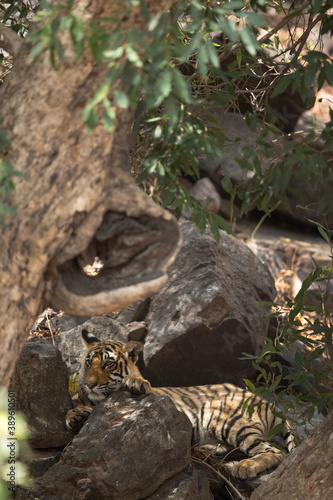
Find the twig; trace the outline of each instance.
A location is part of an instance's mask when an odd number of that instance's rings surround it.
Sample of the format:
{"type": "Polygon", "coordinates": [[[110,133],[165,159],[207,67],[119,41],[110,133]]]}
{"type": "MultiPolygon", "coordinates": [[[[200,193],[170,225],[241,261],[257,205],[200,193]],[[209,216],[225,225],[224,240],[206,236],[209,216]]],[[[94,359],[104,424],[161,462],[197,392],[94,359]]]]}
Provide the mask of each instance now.
{"type": "MultiPolygon", "coordinates": [[[[284,19],[283,19],[273,28],[267,33],[257,40],[260,46],[262,44],[266,41],[293,18],[287,14],[284,19]]],[[[303,35],[297,41],[293,46],[294,48],[306,36],[307,37],[312,28],[320,21],[324,14],[319,14],[316,18],[311,24],[310,31],[309,27],[303,35]]],[[[243,46],[242,42],[238,42],[232,46],[229,52],[220,57],[220,62],[221,62],[228,57],[239,48],[243,46]]],[[[296,10],[301,14],[303,9],[307,6],[309,6],[308,0],[307,0],[296,10]]],[[[288,52],[290,49],[288,47],[288,52]]],[[[295,17],[297,16],[292,16],[295,17]]]]}
{"type": "Polygon", "coordinates": [[[281,204],[281,200],[280,200],[269,210],[268,210],[260,220],[253,231],[251,235],[251,239],[252,241],[256,233],[266,218],[281,204]]]}
{"type": "Polygon", "coordinates": [[[55,345],[54,337],[51,324],[50,321],[50,319],[47,312],[46,313],[46,323],[48,324],[49,330],[51,334],[52,340],[53,345],[55,345]]]}
{"type": "MultiPolygon", "coordinates": [[[[296,15],[290,16],[291,15],[286,15],[279,23],[266,34],[261,37],[262,38],[258,39],[258,43],[261,44],[265,42],[267,40],[274,34],[278,31],[294,17],[296,17],[296,15]]],[[[298,12],[302,13],[302,11],[306,6],[310,6],[308,0],[306,0],[302,5],[298,7],[296,12],[298,12]]]]}

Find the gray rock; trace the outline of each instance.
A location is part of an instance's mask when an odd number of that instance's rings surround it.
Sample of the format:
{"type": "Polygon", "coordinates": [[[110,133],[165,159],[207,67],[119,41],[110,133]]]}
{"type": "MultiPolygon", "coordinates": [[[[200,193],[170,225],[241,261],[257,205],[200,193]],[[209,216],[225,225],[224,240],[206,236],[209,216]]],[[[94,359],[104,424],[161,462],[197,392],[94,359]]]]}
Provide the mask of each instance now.
{"type": "MultiPolygon", "coordinates": [[[[190,193],[192,197],[201,202],[204,207],[208,210],[214,213],[218,213],[220,209],[221,202],[221,198],[212,181],[208,177],[204,177],[199,179],[190,190],[190,193]]],[[[183,216],[188,219],[191,219],[192,215],[192,210],[183,211],[183,216]]]]}
{"type": "Polygon", "coordinates": [[[60,332],[65,332],[70,330],[82,324],[90,318],[86,317],[88,318],[82,318],[74,317],[64,314],[60,316],[57,316],[51,319],[50,323],[53,330],[56,331],[60,328],[60,332]]]}
{"type": "Polygon", "coordinates": [[[143,341],[144,338],[147,332],[147,326],[145,323],[136,321],[131,323],[127,325],[129,329],[129,338],[130,340],[143,341]]]}
{"type": "Polygon", "coordinates": [[[286,268],[286,266],[277,252],[273,249],[268,247],[257,245],[255,242],[251,241],[246,244],[267,268],[270,273],[275,281],[279,278],[281,270],[286,268]]]}
{"type": "Polygon", "coordinates": [[[262,484],[251,496],[251,500],[265,500],[269,499],[280,500],[290,499],[297,500],[331,500],[333,497],[333,480],[331,467],[333,459],[333,413],[330,413],[315,429],[310,436],[297,447],[294,453],[288,455],[266,483],[262,484]]]}
{"type": "Polygon", "coordinates": [[[174,386],[207,384],[227,381],[239,384],[242,378],[250,376],[253,372],[252,364],[240,360],[244,351],[251,354],[259,352],[268,330],[269,321],[263,317],[257,306],[257,301],[273,301],[276,293],[273,278],[265,267],[244,243],[221,231],[221,242],[218,246],[211,234],[200,235],[195,225],[189,221],[181,224],[184,242],[175,262],[170,269],[168,283],[152,296],[149,312],[145,320],[148,326],[148,331],[145,341],[143,374],[153,385],[174,386]]]}
{"type": "Polygon", "coordinates": [[[213,500],[213,496],[210,490],[208,481],[204,473],[200,470],[194,467],[187,467],[184,471],[166,481],[153,495],[149,496],[146,500],[213,500]]]}
{"type": "Polygon", "coordinates": [[[71,444],[64,452],[59,462],[36,480],[35,487],[29,492],[36,497],[42,495],[54,495],[64,500],[70,500],[74,498],[108,500],[134,500],[147,497],[152,494],[166,481],[189,465],[192,428],[190,422],[184,414],[177,411],[169,397],[158,397],[151,395],[136,398],[126,392],[120,392],[94,408],[87,422],[71,444]]]}
{"type": "Polygon", "coordinates": [[[22,412],[26,417],[31,434],[29,441],[33,448],[39,448],[60,447],[65,445],[72,439],[72,435],[65,427],[65,416],[68,410],[72,408],[72,403],[68,391],[68,371],[59,351],[55,346],[39,342],[25,344],[20,358],[16,366],[15,372],[10,384],[11,390],[15,392],[16,402],[16,409],[22,412]]]}
{"type": "Polygon", "coordinates": [[[148,297],[135,302],[120,312],[117,317],[118,321],[124,324],[130,323],[136,321],[142,321],[145,317],[149,307],[150,301],[149,297],[148,297]]]}
{"type": "Polygon", "coordinates": [[[318,136],[325,127],[325,120],[313,114],[310,109],[301,114],[297,121],[294,131],[293,136],[297,138],[302,134],[304,138],[309,132],[314,131],[318,136]]]}
{"type": "MultiPolygon", "coordinates": [[[[217,180],[221,180],[225,175],[244,187],[248,186],[253,176],[253,172],[242,167],[236,162],[236,158],[241,158],[243,148],[246,147],[253,149],[257,148],[256,142],[259,138],[261,127],[258,126],[257,130],[251,131],[246,123],[243,115],[235,113],[224,113],[222,117],[217,116],[218,126],[221,126],[224,134],[229,140],[221,140],[221,149],[223,153],[222,161],[216,156],[212,161],[205,158],[199,159],[199,165],[201,170],[209,176],[213,177],[217,180]]],[[[258,152],[257,154],[263,168],[266,168],[270,163],[270,159],[266,158],[262,153],[258,152]]],[[[267,142],[276,138],[275,134],[268,134],[265,139],[267,142]]]]}
{"type": "Polygon", "coordinates": [[[114,319],[104,316],[96,317],[90,319],[78,327],[76,327],[69,331],[61,333],[55,337],[55,342],[61,353],[62,358],[66,364],[70,373],[70,374],[78,372],[81,365],[81,361],[85,354],[85,349],[81,334],[82,329],[85,328],[102,341],[106,341],[112,339],[127,342],[129,338],[129,329],[114,319]]]}

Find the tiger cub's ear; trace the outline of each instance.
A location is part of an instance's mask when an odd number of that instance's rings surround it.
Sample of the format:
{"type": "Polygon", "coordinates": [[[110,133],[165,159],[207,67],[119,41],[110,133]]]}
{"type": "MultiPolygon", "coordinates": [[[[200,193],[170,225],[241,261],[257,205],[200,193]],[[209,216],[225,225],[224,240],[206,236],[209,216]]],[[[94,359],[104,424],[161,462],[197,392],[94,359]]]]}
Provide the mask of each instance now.
{"type": "Polygon", "coordinates": [[[90,348],[101,342],[98,338],[97,338],[91,333],[87,331],[89,330],[83,329],[81,333],[82,335],[82,337],[87,348],[90,348]]]}
{"type": "Polygon", "coordinates": [[[140,353],[143,349],[143,346],[140,342],[136,341],[129,341],[124,345],[123,350],[124,354],[127,359],[131,358],[135,364],[137,362],[140,353]]]}

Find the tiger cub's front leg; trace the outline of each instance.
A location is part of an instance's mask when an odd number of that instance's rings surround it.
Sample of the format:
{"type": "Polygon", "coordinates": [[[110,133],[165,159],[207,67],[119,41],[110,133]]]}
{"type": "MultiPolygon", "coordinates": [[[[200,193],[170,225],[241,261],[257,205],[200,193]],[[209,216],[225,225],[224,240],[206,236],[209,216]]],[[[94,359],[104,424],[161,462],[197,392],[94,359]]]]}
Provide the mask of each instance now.
{"type": "Polygon", "coordinates": [[[155,393],[149,381],[140,376],[134,375],[129,375],[124,378],[123,384],[131,393],[136,394],[155,394],[155,393]]]}
{"type": "Polygon", "coordinates": [[[78,432],[82,427],[88,418],[92,410],[92,407],[80,405],[75,408],[68,411],[66,415],[66,425],[69,430],[74,432],[78,432]]]}

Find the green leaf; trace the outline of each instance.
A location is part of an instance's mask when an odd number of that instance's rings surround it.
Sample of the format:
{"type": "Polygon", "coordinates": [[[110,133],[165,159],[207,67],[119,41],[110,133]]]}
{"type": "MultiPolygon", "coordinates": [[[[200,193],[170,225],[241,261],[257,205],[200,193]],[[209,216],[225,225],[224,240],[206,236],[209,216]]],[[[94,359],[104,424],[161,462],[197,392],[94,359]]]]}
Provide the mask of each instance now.
{"type": "Polygon", "coordinates": [[[327,403],[327,397],[322,397],[324,398],[321,398],[318,404],[317,408],[319,413],[321,414],[325,412],[327,403]]]}
{"type": "Polygon", "coordinates": [[[251,395],[250,397],[249,397],[244,401],[241,411],[241,413],[244,413],[247,408],[249,402],[251,401],[252,397],[251,395]]]}
{"type": "Polygon", "coordinates": [[[214,214],[210,214],[209,217],[209,221],[211,230],[214,237],[218,245],[220,242],[220,237],[219,227],[216,220],[213,215],[214,214]]]}
{"type": "Polygon", "coordinates": [[[209,59],[208,51],[207,46],[206,44],[201,44],[198,51],[197,57],[197,61],[198,71],[200,75],[205,76],[207,75],[209,59]]]}
{"type": "Polygon", "coordinates": [[[284,429],[284,425],[286,425],[282,422],[278,424],[271,429],[268,434],[268,437],[271,437],[278,434],[284,429]]]}
{"type": "Polygon", "coordinates": [[[322,70],[323,73],[324,71],[325,77],[330,86],[333,86],[333,63],[331,62],[324,61],[324,67],[322,70]]]}
{"type": "Polygon", "coordinates": [[[73,19],[73,23],[71,28],[71,32],[72,36],[76,43],[82,42],[84,40],[85,36],[84,24],[82,19],[78,17],[74,17],[73,19]]]}
{"type": "Polygon", "coordinates": [[[4,149],[9,143],[9,142],[4,133],[0,130],[0,150],[4,149]]]}
{"type": "Polygon", "coordinates": [[[271,98],[275,97],[284,91],[289,85],[292,81],[294,77],[294,75],[292,74],[287,74],[275,84],[274,89],[271,94],[271,98]]]}
{"type": "Polygon", "coordinates": [[[109,91],[109,85],[106,83],[104,83],[98,88],[93,99],[92,100],[94,104],[101,102],[103,99],[107,98],[107,95],[109,91]]]}
{"type": "Polygon", "coordinates": [[[118,76],[118,72],[120,68],[120,63],[112,63],[112,64],[108,70],[106,76],[105,80],[108,85],[111,85],[117,77],[118,76]]]}
{"type": "Polygon", "coordinates": [[[306,217],[306,219],[315,224],[318,230],[321,235],[328,243],[330,242],[329,237],[327,231],[327,230],[323,225],[316,221],[314,221],[306,217]]]}
{"type": "Polygon", "coordinates": [[[173,68],[172,71],[172,78],[175,89],[181,101],[183,101],[188,104],[192,103],[192,99],[189,91],[189,87],[185,78],[180,72],[177,68],[173,68]]]}
{"type": "Polygon", "coordinates": [[[304,359],[300,351],[296,351],[294,358],[295,366],[297,370],[301,372],[303,368],[304,363],[304,359]]]}
{"type": "Polygon", "coordinates": [[[255,393],[256,389],[254,385],[251,381],[247,379],[243,379],[243,380],[248,388],[249,388],[251,392],[255,393]]]}
{"type": "Polygon", "coordinates": [[[199,230],[201,235],[203,235],[206,229],[207,219],[206,220],[206,215],[203,209],[196,209],[192,211],[194,212],[193,213],[192,217],[194,222],[197,226],[199,230]]]}
{"type": "Polygon", "coordinates": [[[211,213],[210,216],[210,218],[214,219],[214,224],[216,224],[218,228],[219,228],[232,235],[235,236],[235,234],[231,227],[230,226],[226,221],[225,219],[220,216],[221,215],[211,213]]]}
{"type": "Polygon", "coordinates": [[[174,98],[175,97],[169,96],[165,101],[164,103],[168,120],[169,120],[169,124],[168,125],[172,131],[178,122],[179,118],[179,111],[174,98]]]}
{"type": "Polygon", "coordinates": [[[150,173],[148,169],[146,167],[139,175],[136,181],[138,185],[144,181],[149,177],[150,173]]]}
{"type": "Polygon", "coordinates": [[[155,29],[158,25],[163,15],[163,12],[159,12],[151,18],[148,23],[147,27],[148,31],[154,31],[155,29]]]}
{"type": "Polygon", "coordinates": [[[315,409],[313,406],[308,412],[307,417],[307,418],[310,423],[314,415],[315,409]]]}
{"type": "Polygon", "coordinates": [[[129,105],[129,100],[127,95],[122,91],[118,89],[115,89],[113,92],[117,106],[120,108],[125,109],[127,109],[129,105]]]}
{"type": "Polygon", "coordinates": [[[132,46],[128,45],[125,48],[127,59],[135,65],[136,67],[141,68],[143,67],[143,64],[138,53],[132,46]]]}
{"type": "Polygon", "coordinates": [[[233,194],[233,190],[234,190],[233,184],[230,178],[228,177],[223,177],[221,182],[222,186],[224,189],[228,194],[233,194]]]}
{"type": "Polygon", "coordinates": [[[99,119],[97,107],[92,105],[90,100],[85,108],[83,112],[82,117],[83,121],[87,122],[87,127],[88,133],[92,133],[96,126],[97,126],[99,119]]]}
{"type": "Polygon", "coordinates": [[[80,387],[77,373],[75,373],[70,376],[69,381],[68,391],[71,397],[72,397],[78,393],[80,387]]]}
{"type": "Polygon", "coordinates": [[[285,420],[285,415],[274,408],[271,408],[271,410],[274,416],[275,416],[281,419],[281,420],[285,420]]]}
{"type": "Polygon", "coordinates": [[[237,42],[239,35],[236,24],[232,20],[227,18],[228,17],[220,16],[219,18],[219,22],[221,29],[222,32],[226,34],[226,35],[230,40],[233,43],[237,42]]]}
{"type": "Polygon", "coordinates": [[[326,190],[324,194],[322,195],[318,205],[317,212],[319,214],[323,214],[327,212],[332,212],[333,210],[333,189],[331,188],[326,190]]]}
{"type": "Polygon", "coordinates": [[[179,57],[179,61],[183,63],[187,61],[192,54],[195,53],[200,43],[201,39],[201,35],[200,33],[196,33],[196,34],[191,40],[185,47],[182,51],[181,55],[179,57]]]}
{"type": "Polygon", "coordinates": [[[208,56],[211,63],[215,68],[220,68],[220,63],[217,51],[212,42],[208,37],[206,44],[208,56]]]}
{"type": "Polygon", "coordinates": [[[120,58],[122,55],[124,51],[124,47],[122,46],[117,46],[110,49],[108,49],[103,52],[103,56],[110,61],[112,61],[120,58]]]}
{"type": "Polygon", "coordinates": [[[162,206],[165,208],[169,206],[173,201],[175,196],[176,190],[176,188],[174,187],[171,187],[167,188],[164,194],[162,202],[162,206]]]}
{"type": "Polygon", "coordinates": [[[155,84],[154,92],[155,98],[154,107],[160,106],[165,98],[168,97],[171,92],[172,88],[172,74],[171,69],[167,68],[159,74],[155,84]]]}
{"type": "Polygon", "coordinates": [[[116,116],[116,111],[115,107],[111,105],[110,101],[107,99],[103,99],[103,104],[104,108],[102,118],[103,124],[106,130],[110,132],[114,129],[116,116]]]}
{"type": "Polygon", "coordinates": [[[240,33],[240,37],[243,44],[245,48],[249,53],[252,57],[256,56],[257,51],[260,47],[254,34],[247,26],[245,26],[241,29],[240,33]]]}
{"type": "Polygon", "coordinates": [[[28,59],[29,60],[34,58],[35,57],[45,49],[44,44],[44,43],[40,41],[33,47],[29,54],[28,59]]]}
{"type": "MultiPolygon", "coordinates": [[[[258,120],[257,116],[249,112],[246,112],[245,119],[247,125],[253,133],[254,132],[255,132],[257,127],[258,121],[258,120]]],[[[252,152],[252,147],[250,150],[251,154],[252,152]]]]}

